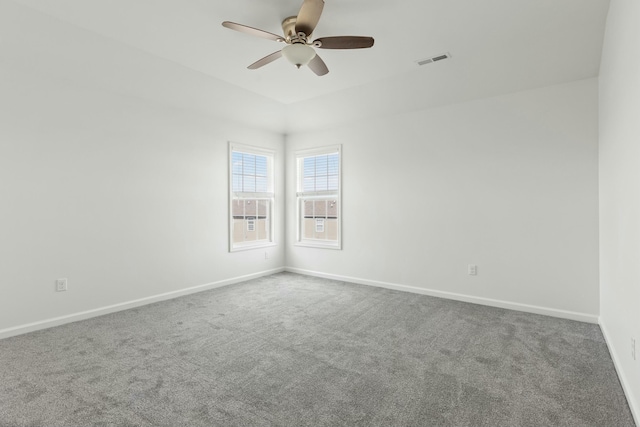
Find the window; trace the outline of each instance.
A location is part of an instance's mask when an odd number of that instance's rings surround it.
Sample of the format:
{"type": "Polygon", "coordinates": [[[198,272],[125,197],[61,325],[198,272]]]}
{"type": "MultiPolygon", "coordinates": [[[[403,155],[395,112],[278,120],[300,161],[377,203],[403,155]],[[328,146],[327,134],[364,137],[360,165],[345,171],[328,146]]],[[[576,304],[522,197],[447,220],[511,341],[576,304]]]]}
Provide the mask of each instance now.
{"type": "Polygon", "coordinates": [[[340,192],[341,156],[340,145],[318,149],[306,150],[296,153],[297,171],[297,211],[298,223],[297,244],[307,246],[341,249],[340,192]]]}
{"type": "Polygon", "coordinates": [[[273,244],[273,208],[274,204],[273,179],[274,151],[230,143],[230,251],[249,249],[273,244]]]}

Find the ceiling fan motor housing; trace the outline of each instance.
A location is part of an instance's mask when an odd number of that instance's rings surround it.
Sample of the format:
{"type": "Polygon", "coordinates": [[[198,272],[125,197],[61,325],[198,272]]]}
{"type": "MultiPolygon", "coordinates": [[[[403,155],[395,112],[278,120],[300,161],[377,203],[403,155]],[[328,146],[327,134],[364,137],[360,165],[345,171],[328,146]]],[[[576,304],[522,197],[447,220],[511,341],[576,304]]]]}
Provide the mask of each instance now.
{"type": "MultiPolygon", "coordinates": [[[[297,20],[297,16],[292,16],[285,18],[282,22],[281,26],[282,24],[283,33],[287,39],[296,38],[294,37],[299,36],[295,29],[296,22],[297,20]]],[[[308,36],[310,35],[305,35],[308,36]]]]}

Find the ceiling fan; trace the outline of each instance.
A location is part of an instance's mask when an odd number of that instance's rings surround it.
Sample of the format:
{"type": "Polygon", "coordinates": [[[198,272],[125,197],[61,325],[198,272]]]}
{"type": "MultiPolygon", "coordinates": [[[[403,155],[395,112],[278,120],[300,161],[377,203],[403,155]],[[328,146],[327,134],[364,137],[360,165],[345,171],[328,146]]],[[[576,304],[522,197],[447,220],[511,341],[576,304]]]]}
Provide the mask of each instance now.
{"type": "Polygon", "coordinates": [[[288,17],[282,22],[283,36],[229,21],[225,21],[221,24],[227,28],[278,42],[287,43],[284,48],[262,58],[247,67],[250,69],[256,69],[268,64],[283,56],[290,62],[299,68],[306,65],[318,76],[326,75],[329,71],[323,60],[315,52],[314,48],[331,49],[352,49],[369,48],[373,46],[375,40],[371,37],[357,36],[344,36],[322,37],[311,41],[311,36],[320,18],[324,5],[324,0],[304,0],[297,16],[288,17]]]}

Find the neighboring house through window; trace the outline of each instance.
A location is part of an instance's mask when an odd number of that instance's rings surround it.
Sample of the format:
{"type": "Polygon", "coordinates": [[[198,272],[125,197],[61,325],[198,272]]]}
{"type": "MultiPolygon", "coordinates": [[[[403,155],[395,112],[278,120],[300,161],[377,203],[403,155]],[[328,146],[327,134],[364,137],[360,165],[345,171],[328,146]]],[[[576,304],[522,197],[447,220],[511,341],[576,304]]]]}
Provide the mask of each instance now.
{"type": "Polygon", "coordinates": [[[298,227],[297,244],[307,246],[321,247],[337,249],[341,248],[340,194],[341,154],[340,146],[333,146],[296,152],[297,171],[297,215],[298,227]]]}
{"type": "Polygon", "coordinates": [[[230,233],[230,251],[248,249],[273,245],[273,213],[274,207],[273,174],[274,151],[234,143],[230,143],[230,233]]]}

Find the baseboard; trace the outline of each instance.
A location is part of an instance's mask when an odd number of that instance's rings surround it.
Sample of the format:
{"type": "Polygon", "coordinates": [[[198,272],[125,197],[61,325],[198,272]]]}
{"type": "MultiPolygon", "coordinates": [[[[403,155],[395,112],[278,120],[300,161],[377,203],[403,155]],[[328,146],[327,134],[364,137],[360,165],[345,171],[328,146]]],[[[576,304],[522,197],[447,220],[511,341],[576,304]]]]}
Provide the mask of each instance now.
{"type": "Polygon", "coordinates": [[[585,313],[575,312],[537,306],[467,295],[449,292],[416,287],[412,286],[365,279],[331,274],[290,267],[285,267],[285,271],[306,275],[319,277],[348,282],[365,285],[378,287],[413,293],[448,299],[495,307],[567,319],[596,324],[598,324],[598,316],[585,313]]]}
{"type": "Polygon", "coordinates": [[[171,299],[212,289],[226,286],[256,278],[278,273],[284,271],[284,267],[260,272],[196,286],[138,299],[99,308],[80,312],[13,327],[0,330],[0,339],[2,339],[35,331],[95,317],[111,313],[125,310],[157,302],[171,299]]]}
{"type": "Polygon", "coordinates": [[[639,401],[635,397],[631,388],[626,380],[621,367],[620,357],[612,343],[608,329],[601,316],[599,319],[599,324],[610,354],[612,358],[614,365],[616,371],[634,419],[636,425],[640,427],[640,412],[639,401]]]}

